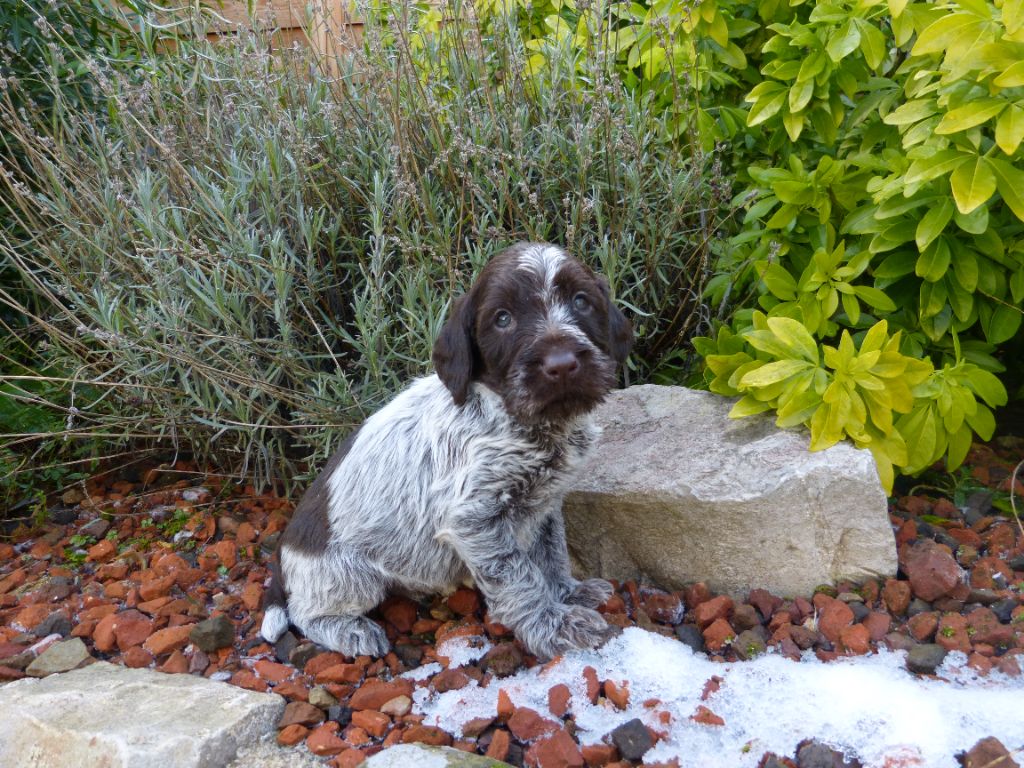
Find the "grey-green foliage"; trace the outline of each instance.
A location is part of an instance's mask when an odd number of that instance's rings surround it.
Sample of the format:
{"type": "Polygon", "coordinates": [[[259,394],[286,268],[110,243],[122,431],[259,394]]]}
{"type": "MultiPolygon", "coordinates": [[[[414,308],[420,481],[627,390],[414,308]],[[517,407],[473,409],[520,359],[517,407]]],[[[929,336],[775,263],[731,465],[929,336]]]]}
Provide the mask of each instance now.
{"type": "Polygon", "coordinates": [[[10,110],[3,112],[44,190],[34,195],[13,175],[14,215],[32,237],[0,243],[0,254],[23,273],[45,305],[35,325],[45,332],[45,358],[73,382],[87,382],[99,396],[77,398],[66,416],[72,436],[101,434],[113,442],[164,449],[173,446],[263,480],[280,475],[290,457],[324,456],[333,438],[378,407],[411,376],[428,372],[430,349],[450,302],[491,254],[519,238],[563,242],[605,274],[638,328],[634,381],[683,367],[679,350],[703,319],[701,302],[715,217],[703,211],[702,160],[673,149],[669,133],[644,100],[630,96],[595,70],[588,86],[559,75],[557,61],[545,78],[527,79],[519,42],[512,34],[482,40],[470,26],[456,24],[412,51],[401,33],[385,38],[370,28],[364,51],[342,57],[330,77],[305,50],[268,56],[265,38],[242,35],[236,42],[181,44],[174,56],[152,54],[136,78],[96,71],[108,108],[101,117],[67,107],[51,125],[31,125],[10,110]]]}

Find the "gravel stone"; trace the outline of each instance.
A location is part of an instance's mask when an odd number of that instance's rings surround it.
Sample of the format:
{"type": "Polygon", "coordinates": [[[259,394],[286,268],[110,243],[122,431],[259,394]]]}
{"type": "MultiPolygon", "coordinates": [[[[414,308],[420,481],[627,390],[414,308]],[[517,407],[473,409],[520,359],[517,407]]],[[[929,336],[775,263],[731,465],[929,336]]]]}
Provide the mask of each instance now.
{"type": "Polygon", "coordinates": [[[93,659],[83,641],[79,638],[72,639],[55,643],[48,648],[26,667],[25,672],[29,675],[35,677],[44,677],[48,675],[77,669],[93,659]]]}
{"type": "Polygon", "coordinates": [[[611,738],[623,759],[633,762],[641,761],[644,754],[653,747],[654,741],[646,727],[637,717],[613,729],[611,733],[611,738]]]}
{"type": "Polygon", "coordinates": [[[301,671],[309,660],[323,652],[323,649],[314,643],[308,642],[303,642],[296,646],[289,655],[288,661],[301,671]]]}
{"type": "Polygon", "coordinates": [[[189,639],[201,650],[208,653],[233,645],[235,638],[235,626],[225,615],[219,615],[198,623],[190,630],[189,639]]]}
{"type": "Polygon", "coordinates": [[[931,643],[917,645],[909,650],[906,661],[907,668],[912,672],[923,674],[933,674],[935,670],[944,660],[947,652],[942,646],[931,643]]]}
{"type": "Polygon", "coordinates": [[[523,653],[515,643],[500,643],[487,651],[480,663],[480,668],[485,672],[489,672],[498,677],[504,677],[514,674],[523,662],[523,653]]]}
{"type": "Polygon", "coordinates": [[[796,757],[801,768],[859,768],[862,764],[856,759],[846,759],[843,754],[817,741],[806,741],[797,747],[796,757]]]}
{"type": "Polygon", "coordinates": [[[84,525],[78,530],[81,535],[91,536],[96,539],[103,538],[110,528],[110,523],[106,520],[102,518],[95,518],[84,525]]]}
{"type": "Polygon", "coordinates": [[[33,634],[41,638],[46,637],[52,634],[58,634],[66,638],[70,633],[72,629],[72,624],[68,616],[63,611],[56,611],[51,614],[33,629],[33,634]]]}
{"type": "Polygon", "coordinates": [[[335,705],[328,708],[327,717],[329,720],[337,722],[342,729],[350,724],[353,710],[348,707],[340,705],[335,705]]]}
{"type": "Polygon", "coordinates": [[[1016,599],[1012,598],[1006,598],[997,601],[989,606],[1001,623],[1010,623],[1012,619],[1012,612],[1018,604],[1016,599]]]}
{"type": "Polygon", "coordinates": [[[696,653],[703,653],[705,649],[703,637],[700,631],[695,625],[689,624],[681,624],[675,627],[675,633],[677,638],[683,643],[688,646],[696,653]]]}
{"type": "Polygon", "coordinates": [[[907,609],[907,616],[911,617],[920,613],[928,612],[932,610],[931,604],[919,598],[915,598],[910,604],[907,609]]]}
{"type": "Polygon", "coordinates": [[[732,647],[738,657],[743,660],[749,660],[765,652],[766,646],[764,639],[755,631],[749,629],[742,632],[733,640],[732,647]]]}
{"type": "Polygon", "coordinates": [[[274,645],[274,654],[278,661],[282,663],[292,663],[290,656],[298,644],[298,640],[294,633],[289,630],[282,635],[274,645]]]}
{"type": "Polygon", "coordinates": [[[423,655],[423,650],[419,647],[406,642],[395,646],[394,651],[405,667],[410,669],[420,666],[423,655]]]}

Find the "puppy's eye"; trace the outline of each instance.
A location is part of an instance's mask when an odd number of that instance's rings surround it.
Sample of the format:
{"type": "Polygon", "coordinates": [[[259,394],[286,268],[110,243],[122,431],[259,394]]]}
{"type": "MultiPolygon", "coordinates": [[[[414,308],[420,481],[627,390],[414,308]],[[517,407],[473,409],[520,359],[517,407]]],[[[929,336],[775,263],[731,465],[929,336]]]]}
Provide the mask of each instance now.
{"type": "Polygon", "coordinates": [[[575,309],[579,311],[584,311],[590,308],[590,299],[582,292],[575,295],[572,302],[575,309]]]}
{"type": "Polygon", "coordinates": [[[495,326],[499,328],[508,328],[512,322],[512,317],[511,313],[505,310],[501,310],[496,313],[494,320],[495,326]]]}

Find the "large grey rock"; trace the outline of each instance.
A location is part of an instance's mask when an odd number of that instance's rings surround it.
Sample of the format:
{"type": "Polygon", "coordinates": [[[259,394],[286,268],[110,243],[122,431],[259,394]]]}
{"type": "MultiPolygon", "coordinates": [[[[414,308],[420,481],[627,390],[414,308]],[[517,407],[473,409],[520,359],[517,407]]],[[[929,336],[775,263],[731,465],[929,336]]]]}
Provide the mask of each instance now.
{"type": "Polygon", "coordinates": [[[237,687],[189,675],[166,675],[151,670],[121,668],[101,661],[79,670],[35,680],[26,678],[0,687],[0,768],[100,768],[221,768],[234,758],[240,746],[254,743],[273,730],[285,704],[278,695],[250,692],[237,687]]]}
{"type": "Polygon", "coordinates": [[[741,596],[757,586],[783,596],[808,595],[818,585],[839,580],[894,575],[897,565],[895,545],[887,514],[887,503],[871,453],[843,443],[821,452],[808,452],[809,436],[803,431],[779,430],[768,416],[729,419],[732,401],[714,394],[673,387],[645,385],[614,392],[595,414],[604,431],[592,461],[584,467],[564,506],[568,543],[575,566],[581,573],[619,579],[646,578],[672,590],[702,580],[715,590],[741,596]]]}
{"type": "Polygon", "coordinates": [[[482,756],[468,753],[448,747],[429,746],[421,744],[403,744],[394,746],[376,754],[363,763],[366,768],[512,768],[507,763],[482,756]]]}

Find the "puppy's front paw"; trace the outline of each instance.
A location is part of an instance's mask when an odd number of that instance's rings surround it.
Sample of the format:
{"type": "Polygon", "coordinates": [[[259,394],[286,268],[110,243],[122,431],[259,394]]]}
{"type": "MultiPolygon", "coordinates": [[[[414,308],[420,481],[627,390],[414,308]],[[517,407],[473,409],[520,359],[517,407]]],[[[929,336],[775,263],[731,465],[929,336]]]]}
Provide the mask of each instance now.
{"type": "Polygon", "coordinates": [[[363,655],[382,657],[389,651],[389,643],[383,629],[375,622],[364,616],[323,616],[299,626],[307,638],[327,648],[352,657],[363,655]]]}
{"type": "Polygon", "coordinates": [[[612,585],[604,579],[595,578],[577,582],[566,597],[565,602],[571,605],[577,605],[589,608],[597,608],[605,603],[612,595],[614,591],[612,585]]]}
{"type": "Polygon", "coordinates": [[[551,658],[574,649],[597,647],[611,637],[613,632],[602,616],[594,610],[579,606],[557,605],[543,611],[529,625],[518,630],[517,635],[529,651],[542,658],[551,658]]]}

